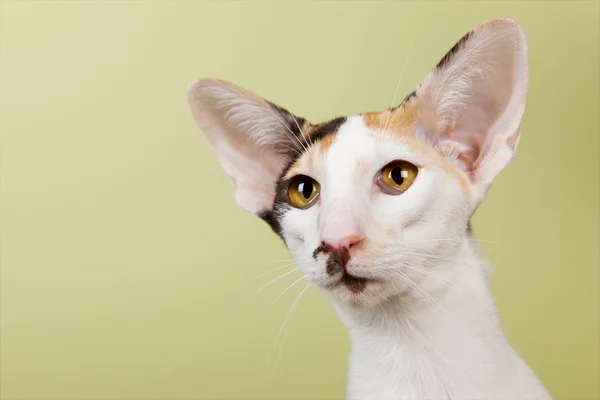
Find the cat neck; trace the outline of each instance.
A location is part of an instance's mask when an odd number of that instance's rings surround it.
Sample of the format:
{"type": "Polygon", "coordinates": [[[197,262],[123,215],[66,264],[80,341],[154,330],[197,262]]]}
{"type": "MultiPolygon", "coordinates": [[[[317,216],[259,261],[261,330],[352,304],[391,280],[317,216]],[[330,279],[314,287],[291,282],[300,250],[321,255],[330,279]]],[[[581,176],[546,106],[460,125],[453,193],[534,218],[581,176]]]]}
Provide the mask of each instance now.
{"type": "Polygon", "coordinates": [[[349,329],[352,343],[349,378],[349,398],[373,399],[402,398],[432,398],[465,397],[493,394],[511,394],[512,387],[498,387],[513,380],[517,369],[526,368],[517,366],[522,363],[505,338],[501,330],[488,284],[486,264],[482,260],[471,238],[465,238],[453,263],[435,268],[439,285],[427,281],[427,295],[414,294],[398,296],[377,307],[362,310],[336,305],[341,318],[349,329]]]}

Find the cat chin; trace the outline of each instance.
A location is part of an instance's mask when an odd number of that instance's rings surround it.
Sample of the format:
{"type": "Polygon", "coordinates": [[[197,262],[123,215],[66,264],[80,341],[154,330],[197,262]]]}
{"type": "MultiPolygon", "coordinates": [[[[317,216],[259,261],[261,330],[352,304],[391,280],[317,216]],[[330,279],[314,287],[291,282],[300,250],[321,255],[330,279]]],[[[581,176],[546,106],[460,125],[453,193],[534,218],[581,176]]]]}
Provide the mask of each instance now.
{"type": "Polygon", "coordinates": [[[353,308],[368,309],[375,307],[388,299],[394,293],[390,293],[389,296],[385,295],[386,291],[382,282],[374,280],[367,280],[356,284],[352,283],[348,284],[341,280],[336,284],[322,288],[333,301],[353,308]]]}

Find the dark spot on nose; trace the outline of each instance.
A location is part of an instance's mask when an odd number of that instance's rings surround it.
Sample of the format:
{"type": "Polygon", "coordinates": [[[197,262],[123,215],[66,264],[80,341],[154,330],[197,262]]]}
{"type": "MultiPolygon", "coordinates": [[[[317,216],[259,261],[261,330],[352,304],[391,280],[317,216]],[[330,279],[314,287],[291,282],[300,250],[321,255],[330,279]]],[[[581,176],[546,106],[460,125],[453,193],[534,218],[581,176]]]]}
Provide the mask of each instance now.
{"type": "Polygon", "coordinates": [[[350,254],[348,248],[344,248],[338,249],[329,247],[323,242],[313,251],[313,258],[316,260],[319,254],[324,254],[329,255],[326,260],[326,273],[331,276],[332,276],[342,273],[341,282],[346,287],[355,294],[364,291],[367,285],[368,279],[353,276],[348,274],[345,267],[350,258],[350,254]]]}
{"type": "Polygon", "coordinates": [[[350,253],[348,248],[344,247],[340,248],[336,248],[328,246],[323,242],[314,250],[312,257],[316,260],[319,255],[322,254],[329,255],[326,261],[326,272],[330,275],[334,275],[340,272],[345,272],[345,267],[348,262],[350,258],[350,253]]]}
{"type": "Polygon", "coordinates": [[[323,253],[326,254],[328,250],[326,245],[324,244],[326,243],[321,242],[321,243],[314,251],[312,255],[312,257],[316,260],[319,254],[323,253]]]}
{"type": "Polygon", "coordinates": [[[344,272],[344,267],[335,260],[335,258],[330,256],[327,260],[326,263],[326,273],[331,276],[335,275],[341,272],[344,272]]]}
{"type": "Polygon", "coordinates": [[[327,245],[323,241],[314,251],[312,255],[315,261],[320,254],[329,255],[326,260],[326,273],[331,276],[335,275],[341,272],[344,272],[344,263],[339,262],[339,257],[335,255],[327,245]]]}

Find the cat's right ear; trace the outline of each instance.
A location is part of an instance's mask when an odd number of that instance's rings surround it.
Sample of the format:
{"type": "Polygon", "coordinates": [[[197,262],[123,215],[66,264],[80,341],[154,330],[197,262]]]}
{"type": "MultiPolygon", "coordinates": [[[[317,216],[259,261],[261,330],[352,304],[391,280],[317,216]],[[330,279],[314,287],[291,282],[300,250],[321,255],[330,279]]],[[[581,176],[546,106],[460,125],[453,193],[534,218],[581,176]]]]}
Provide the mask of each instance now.
{"type": "Polygon", "coordinates": [[[272,211],[277,180],[286,165],[301,153],[302,146],[299,138],[307,123],[304,119],[297,117],[259,96],[228,82],[211,79],[203,79],[195,82],[188,88],[188,101],[196,123],[206,135],[220,162],[233,184],[237,203],[252,213],[259,215],[272,211]]]}

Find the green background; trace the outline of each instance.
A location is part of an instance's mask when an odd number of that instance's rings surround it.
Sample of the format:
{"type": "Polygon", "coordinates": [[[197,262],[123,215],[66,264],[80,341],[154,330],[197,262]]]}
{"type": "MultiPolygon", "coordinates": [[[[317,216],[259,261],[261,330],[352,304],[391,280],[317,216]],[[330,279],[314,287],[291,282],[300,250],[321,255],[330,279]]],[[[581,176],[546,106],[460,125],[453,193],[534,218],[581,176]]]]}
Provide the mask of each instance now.
{"type": "Polygon", "coordinates": [[[310,399],[338,399],[344,397],[349,341],[327,298],[311,287],[305,294],[291,325],[277,370],[273,368],[281,343],[274,341],[289,307],[305,284],[293,285],[267,313],[270,302],[301,275],[298,270],[254,295],[258,288],[283,270],[252,278],[287,263],[290,256],[266,224],[234,205],[231,186],[187,108],[187,85],[199,77],[222,77],[263,95],[313,121],[390,106],[405,61],[406,67],[398,99],[409,93],[443,55],[469,29],[489,18],[510,17],[523,24],[530,44],[530,91],[517,160],[498,178],[474,219],[474,228],[493,267],[493,289],[508,339],[540,376],[556,399],[599,399],[599,37],[599,6],[597,1],[249,1],[140,0],[100,1],[3,0],[0,5],[1,139],[0,217],[1,221],[1,399],[310,399]]]}

